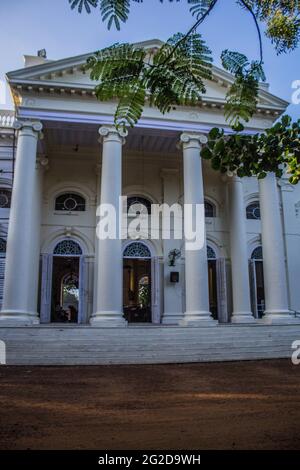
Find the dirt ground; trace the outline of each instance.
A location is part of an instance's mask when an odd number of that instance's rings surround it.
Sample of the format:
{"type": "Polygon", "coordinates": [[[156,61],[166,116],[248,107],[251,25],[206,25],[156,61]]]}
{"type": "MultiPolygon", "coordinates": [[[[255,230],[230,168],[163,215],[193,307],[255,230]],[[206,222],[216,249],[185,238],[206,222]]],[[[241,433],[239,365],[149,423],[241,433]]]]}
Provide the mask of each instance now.
{"type": "Polygon", "coordinates": [[[300,449],[300,366],[294,366],[286,359],[269,361],[176,365],[72,367],[0,367],[0,449],[78,449],[118,450],[208,449],[300,449]]]}

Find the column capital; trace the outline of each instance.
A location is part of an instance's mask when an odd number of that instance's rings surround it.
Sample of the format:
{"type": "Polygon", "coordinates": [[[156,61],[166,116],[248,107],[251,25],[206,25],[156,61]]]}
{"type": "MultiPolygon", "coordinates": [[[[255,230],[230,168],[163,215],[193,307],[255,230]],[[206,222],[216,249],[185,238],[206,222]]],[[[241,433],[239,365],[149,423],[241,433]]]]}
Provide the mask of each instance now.
{"type": "Polygon", "coordinates": [[[20,132],[24,135],[27,135],[35,137],[41,139],[43,136],[42,132],[41,132],[43,128],[43,124],[39,121],[33,121],[27,120],[23,121],[17,120],[14,123],[14,129],[20,132]]]}
{"type": "Polygon", "coordinates": [[[115,126],[111,125],[105,125],[100,127],[98,132],[100,136],[99,141],[101,143],[104,141],[110,141],[119,142],[123,144],[125,144],[125,139],[128,135],[128,131],[125,129],[118,130],[115,126]]]}
{"type": "Polygon", "coordinates": [[[203,134],[201,134],[190,132],[184,132],[180,135],[180,139],[179,144],[185,148],[197,148],[201,149],[203,145],[207,144],[208,140],[207,136],[203,134]]]}

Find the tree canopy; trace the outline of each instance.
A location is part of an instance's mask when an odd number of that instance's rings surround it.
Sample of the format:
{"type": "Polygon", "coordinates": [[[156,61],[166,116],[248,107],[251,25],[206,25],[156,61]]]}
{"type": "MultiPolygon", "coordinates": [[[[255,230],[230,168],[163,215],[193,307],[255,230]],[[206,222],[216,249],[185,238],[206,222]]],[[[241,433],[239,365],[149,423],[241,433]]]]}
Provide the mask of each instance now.
{"type": "MultiPolygon", "coordinates": [[[[225,117],[235,132],[229,136],[225,136],[223,130],[213,129],[209,136],[209,142],[204,152],[205,158],[210,159],[213,167],[223,172],[236,172],[241,176],[255,175],[262,179],[268,171],[274,171],[279,177],[286,166],[291,174],[290,181],[295,184],[300,180],[300,120],[293,124],[288,116],[261,135],[250,136],[243,134],[244,124],[250,120],[256,111],[258,100],[259,84],[266,80],[263,65],[263,45],[260,24],[264,25],[266,35],[272,42],[278,55],[294,50],[300,44],[300,0],[236,0],[237,7],[244,9],[255,24],[258,44],[258,58],[250,60],[243,54],[237,51],[224,50],[221,55],[222,66],[235,77],[226,97],[225,117]]],[[[190,12],[194,22],[188,32],[175,34],[159,48],[148,51],[130,44],[116,44],[94,53],[88,60],[86,67],[90,72],[91,79],[97,82],[95,89],[97,98],[102,101],[114,99],[118,100],[115,116],[116,127],[134,126],[141,117],[146,102],[165,113],[179,105],[198,105],[206,91],[205,81],[212,79],[212,52],[197,30],[222,0],[182,0],[189,5],[190,12]]],[[[85,9],[88,14],[94,9],[98,9],[109,30],[113,25],[118,29],[128,20],[132,3],[142,4],[144,0],[68,0],[72,9],[77,8],[80,13],[85,9]]]]}

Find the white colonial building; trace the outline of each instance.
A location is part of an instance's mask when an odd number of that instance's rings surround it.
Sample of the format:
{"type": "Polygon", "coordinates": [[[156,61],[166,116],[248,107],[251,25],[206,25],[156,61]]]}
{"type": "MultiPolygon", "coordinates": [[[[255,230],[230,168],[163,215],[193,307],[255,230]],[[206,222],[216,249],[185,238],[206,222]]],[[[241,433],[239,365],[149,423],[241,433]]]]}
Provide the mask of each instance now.
{"type": "MultiPolygon", "coordinates": [[[[147,106],[138,125],[121,136],[113,126],[114,103],[101,103],[95,98],[94,85],[82,68],[88,58],[87,54],[61,60],[48,60],[41,57],[25,56],[25,68],[6,74],[15,104],[15,116],[4,111],[1,116],[0,233],[1,265],[1,327],[59,323],[84,324],[98,327],[154,324],[205,327],[220,324],[297,324],[296,311],[300,311],[300,186],[291,186],[286,177],[278,181],[272,173],[259,182],[254,178],[225,177],[210,168],[210,162],[201,160],[201,149],[211,128],[217,126],[229,130],[223,116],[225,96],[233,76],[218,68],[213,67],[213,81],[207,83],[207,92],[199,106],[193,108],[179,107],[165,116],[147,106]],[[129,220],[132,205],[141,204],[151,210],[151,204],[198,203],[205,201],[205,222],[200,226],[207,244],[199,250],[185,252],[185,240],[165,240],[161,232],[158,240],[145,239],[129,240],[99,240],[96,236],[96,208],[101,203],[116,203],[121,195],[128,197],[129,220]],[[170,255],[176,249],[181,253],[170,267],[170,255]]],[[[270,126],[285,110],[289,104],[268,92],[268,85],[261,85],[257,112],[246,132],[259,132],[270,126]]],[[[159,47],[161,43],[155,40],[142,43],[145,48],[159,47]]]]}

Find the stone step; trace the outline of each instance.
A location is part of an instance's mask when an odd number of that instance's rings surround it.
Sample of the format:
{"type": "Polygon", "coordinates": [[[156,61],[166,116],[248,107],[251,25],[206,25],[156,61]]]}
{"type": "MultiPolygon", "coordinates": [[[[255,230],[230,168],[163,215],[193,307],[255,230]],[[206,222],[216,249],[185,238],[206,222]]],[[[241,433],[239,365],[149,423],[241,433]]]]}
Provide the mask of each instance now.
{"type": "Polygon", "coordinates": [[[243,325],[228,325],[219,327],[201,328],[159,327],[100,328],[82,327],[52,327],[0,328],[0,338],[6,342],[8,364],[27,365],[126,364],[174,363],[243,360],[290,357],[292,352],[291,346],[293,341],[300,339],[300,325],[287,326],[243,325]]]}

